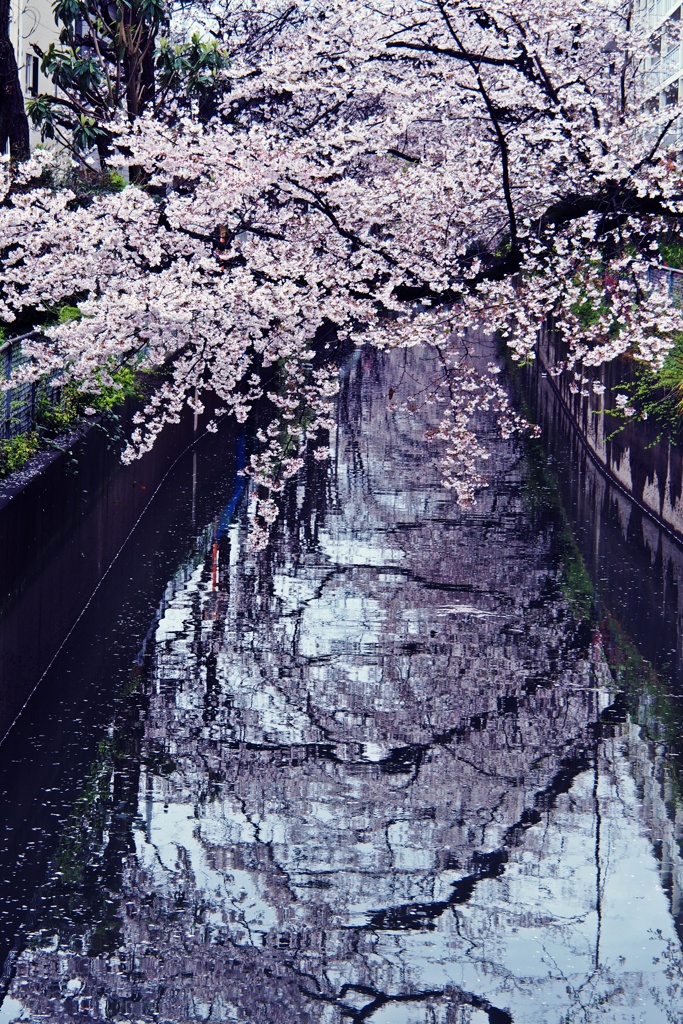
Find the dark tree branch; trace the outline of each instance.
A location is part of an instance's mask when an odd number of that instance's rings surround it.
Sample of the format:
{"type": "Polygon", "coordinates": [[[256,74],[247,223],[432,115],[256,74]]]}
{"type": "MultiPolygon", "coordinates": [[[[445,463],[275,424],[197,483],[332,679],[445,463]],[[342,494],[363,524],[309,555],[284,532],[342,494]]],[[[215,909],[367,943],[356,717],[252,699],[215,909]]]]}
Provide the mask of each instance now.
{"type": "MultiPolygon", "coordinates": [[[[447,56],[470,64],[474,63],[498,67],[510,67],[522,71],[526,71],[526,61],[523,57],[507,58],[497,58],[479,54],[474,54],[464,50],[457,50],[446,47],[440,47],[432,44],[409,42],[395,41],[386,43],[386,48],[405,49],[420,52],[430,53],[437,56],[447,56]]],[[[533,80],[537,79],[535,75],[531,76],[527,75],[533,80]]]]}
{"type": "Polygon", "coordinates": [[[659,134],[651,150],[634,168],[634,173],[640,170],[646,164],[653,162],[660,145],[671,127],[680,117],[680,113],[676,113],[666,124],[659,134]]]}

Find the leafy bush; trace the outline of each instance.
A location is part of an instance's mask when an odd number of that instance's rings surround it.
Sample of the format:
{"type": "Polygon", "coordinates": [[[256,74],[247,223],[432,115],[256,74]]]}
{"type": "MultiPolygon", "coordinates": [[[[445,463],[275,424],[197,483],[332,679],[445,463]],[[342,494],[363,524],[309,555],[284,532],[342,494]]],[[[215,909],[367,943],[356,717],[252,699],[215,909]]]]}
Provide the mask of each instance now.
{"type": "Polygon", "coordinates": [[[131,397],[140,397],[141,393],[136,372],[132,367],[125,365],[111,369],[106,369],[98,372],[96,376],[99,386],[99,390],[92,392],[84,391],[79,393],[83,401],[84,407],[90,407],[95,409],[99,412],[107,412],[131,397]]]}
{"type": "Polygon", "coordinates": [[[126,182],[123,176],[118,172],[111,170],[108,174],[109,183],[113,191],[121,192],[126,186],[126,182]]]}
{"type": "Polygon", "coordinates": [[[601,304],[596,307],[590,299],[587,298],[580,302],[573,304],[571,308],[573,313],[577,316],[582,327],[586,328],[594,325],[598,323],[607,310],[607,305],[601,304]]]}
{"type": "Polygon", "coordinates": [[[41,435],[49,438],[63,433],[72,427],[81,414],[81,405],[77,388],[71,383],[62,388],[57,398],[48,384],[41,383],[37,390],[35,416],[37,425],[41,435]]]}
{"type": "Polygon", "coordinates": [[[113,369],[103,369],[95,375],[100,387],[95,391],[83,390],[74,383],[67,383],[60,391],[56,402],[54,393],[48,384],[41,385],[38,391],[36,403],[36,420],[42,433],[51,437],[70,429],[81,417],[94,411],[100,413],[111,413],[115,407],[122,404],[127,398],[140,397],[141,392],[136,371],[128,366],[120,366],[113,369]]]}
{"type": "Polygon", "coordinates": [[[628,395],[631,413],[621,408],[609,409],[610,415],[627,420],[632,418],[634,408],[637,415],[633,418],[652,419],[662,429],[655,441],[663,437],[674,443],[679,441],[683,432],[683,333],[679,333],[660,370],[655,370],[644,364],[638,363],[634,365],[635,380],[618,385],[616,390],[628,395]]]}
{"type": "Polygon", "coordinates": [[[64,304],[57,309],[57,318],[59,323],[61,324],[73,321],[78,321],[82,319],[82,314],[78,307],[64,304]]]}
{"type": "Polygon", "coordinates": [[[664,262],[670,267],[677,269],[683,268],[683,239],[671,237],[659,243],[659,249],[664,262]]]}
{"type": "Polygon", "coordinates": [[[39,449],[39,436],[35,431],[18,435],[8,439],[0,441],[0,477],[6,476],[23,466],[39,449]]]}

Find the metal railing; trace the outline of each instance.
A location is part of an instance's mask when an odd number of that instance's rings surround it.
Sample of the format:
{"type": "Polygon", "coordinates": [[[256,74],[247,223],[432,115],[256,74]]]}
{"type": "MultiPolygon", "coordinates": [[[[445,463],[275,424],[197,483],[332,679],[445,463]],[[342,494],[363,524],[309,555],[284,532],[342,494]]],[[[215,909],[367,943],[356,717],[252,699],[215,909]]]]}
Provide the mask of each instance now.
{"type": "Polygon", "coordinates": [[[665,285],[672,300],[676,305],[683,306],[683,270],[674,268],[658,266],[651,266],[649,272],[649,277],[652,284],[659,286],[665,285]]]}
{"type": "MultiPolygon", "coordinates": [[[[34,382],[18,384],[10,389],[0,391],[0,440],[6,440],[34,429],[36,422],[36,408],[40,385],[34,382]]],[[[32,331],[20,336],[9,339],[0,344],[0,381],[10,381],[13,375],[26,361],[22,346],[22,342],[42,336],[39,331],[32,331]]],[[[42,388],[46,400],[54,405],[59,399],[58,389],[42,388]]]]}
{"type": "Polygon", "coordinates": [[[649,30],[654,30],[666,20],[680,6],[681,0],[641,0],[636,5],[635,18],[636,22],[644,23],[649,30]]]}
{"type": "Polygon", "coordinates": [[[645,99],[662,90],[669,84],[683,75],[683,48],[682,44],[677,44],[664,55],[652,59],[651,63],[642,70],[642,76],[644,85],[645,99]]]}

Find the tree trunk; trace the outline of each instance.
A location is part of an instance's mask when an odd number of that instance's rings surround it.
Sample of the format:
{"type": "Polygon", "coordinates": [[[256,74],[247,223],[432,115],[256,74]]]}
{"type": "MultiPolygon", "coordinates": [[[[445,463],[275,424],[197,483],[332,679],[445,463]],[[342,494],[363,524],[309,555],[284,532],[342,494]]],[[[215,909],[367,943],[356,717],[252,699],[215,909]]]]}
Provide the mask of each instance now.
{"type": "Polygon", "coordinates": [[[155,99],[155,69],[154,65],[155,57],[155,48],[156,28],[149,31],[145,36],[143,41],[144,51],[141,70],[142,90],[142,107],[141,112],[153,106],[155,99]]]}
{"type": "MultiPolygon", "coordinates": [[[[148,108],[153,107],[155,94],[155,80],[154,67],[155,43],[158,25],[150,25],[140,36],[137,50],[128,50],[124,63],[127,80],[127,110],[130,121],[134,121],[148,108]]],[[[144,187],[149,181],[150,175],[137,165],[131,165],[129,169],[130,183],[144,187]]],[[[137,18],[142,20],[143,15],[138,6],[131,8],[131,24],[137,18]]]]}
{"type": "Polygon", "coordinates": [[[29,125],[20,84],[16,57],[9,35],[9,0],[0,0],[0,153],[4,153],[8,142],[11,160],[21,161],[29,157],[29,125]]]}
{"type": "MultiPolygon", "coordinates": [[[[151,28],[141,34],[138,49],[127,49],[123,60],[126,83],[127,114],[131,122],[137,119],[149,106],[153,106],[155,95],[155,82],[154,65],[156,28],[151,28]]],[[[131,25],[129,30],[131,35],[137,26],[133,23],[131,14],[131,25]]]]}

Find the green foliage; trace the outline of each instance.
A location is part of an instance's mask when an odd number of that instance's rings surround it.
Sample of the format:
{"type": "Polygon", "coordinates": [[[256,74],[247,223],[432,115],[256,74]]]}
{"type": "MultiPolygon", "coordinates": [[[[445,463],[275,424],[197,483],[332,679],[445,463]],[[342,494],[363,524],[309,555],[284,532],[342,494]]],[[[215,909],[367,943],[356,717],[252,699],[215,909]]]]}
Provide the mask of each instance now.
{"type": "Polygon", "coordinates": [[[57,309],[57,318],[59,323],[62,324],[73,321],[80,321],[82,317],[82,314],[79,308],[75,306],[63,305],[57,309]]]}
{"type": "Polygon", "coordinates": [[[611,340],[617,337],[623,329],[623,324],[616,318],[610,302],[610,292],[615,283],[610,277],[607,267],[602,259],[592,259],[585,262],[571,283],[579,290],[579,298],[569,307],[577,318],[582,329],[587,330],[599,324],[611,340]]]}
{"type": "Polygon", "coordinates": [[[38,388],[36,398],[36,423],[41,436],[46,439],[55,437],[71,429],[78,419],[82,411],[78,390],[74,385],[68,384],[61,389],[56,397],[53,389],[47,383],[41,383],[38,388]]]}
{"type": "Polygon", "coordinates": [[[114,171],[110,171],[108,175],[109,182],[113,191],[118,192],[123,191],[126,186],[125,178],[118,172],[114,171]]]}
{"type": "Polygon", "coordinates": [[[92,196],[121,192],[126,186],[126,182],[121,174],[115,171],[97,171],[89,167],[75,165],[70,169],[59,184],[72,190],[76,197],[73,201],[74,206],[87,205],[92,196]]]}
{"type": "MultiPolygon", "coordinates": [[[[164,35],[170,24],[170,3],[165,0],[57,0],[53,6],[56,22],[60,28],[58,43],[52,43],[44,52],[39,50],[42,71],[59,91],[50,90],[31,99],[28,104],[29,117],[44,139],[56,139],[78,156],[97,148],[102,167],[110,150],[111,138],[110,124],[119,112],[125,112],[131,121],[148,111],[161,118],[167,108],[171,116],[177,116],[178,108],[194,108],[205,120],[215,112],[215,96],[220,73],[228,64],[227,54],[216,41],[205,41],[196,33],[186,42],[173,46],[164,35]]],[[[124,187],[121,180],[114,187],[124,187]]]]}
{"type": "Polygon", "coordinates": [[[72,136],[75,148],[77,152],[86,152],[92,148],[97,146],[100,141],[108,142],[109,137],[107,132],[98,125],[94,117],[80,112],[75,119],[72,131],[72,136]]]}
{"type": "Polygon", "coordinates": [[[591,299],[585,298],[583,301],[573,304],[571,308],[575,315],[577,316],[582,327],[585,328],[592,326],[598,323],[608,310],[606,305],[602,303],[595,305],[591,299]]]}
{"type": "Polygon", "coordinates": [[[628,395],[630,404],[637,410],[636,417],[627,417],[622,410],[615,408],[609,410],[609,414],[618,419],[625,421],[619,429],[635,418],[652,419],[659,429],[659,433],[652,443],[664,438],[675,444],[680,440],[683,426],[683,334],[678,333],[675,337],[674,345],[669,352],[661,369],[656,370],[642,363],[634,364],[634,379],[623,383],[615,390],[628,395]]]}
{"type": "Polygon", "coordinates": [[[98,391],[87,391],[79,392],[84,408],[88,406],[102,412],[106,412],[121,404],[128,398],[140,397],[141,393],[136,372],[131,366],[123,365],[118,367],[99,371],[96,376],[99,386],[98,391]]]}
{"type": "Polygon", "coordinates": [[[659,250],[663,260],[670,267],[678,269],[683,268],[683,239],[672,236],[659,242],[659,250]]]}
{"type": "Polygon", "coordinates": [[[75,85],[85,94],[93,93],[101,86],[103,76],[98,62],[94,55],[82,55],[71,49],[58,49],[56,45],[52,43],[42,58],[41,67],[43,71],[53,82],[57,86],[65,91],[75,85]]]}
{"type": "Polygon", "coordinates": [[[42,140],[54,140],[59,126],[56,120],[58,109],[49,95],[40,95],[27,101],[27,113],[34,127],[40,129],[42,140]]]}
{"type": "Polygon", "coordinates": [[[217,86],[219,73],[226,67],[228,62],[225,52],[215,40],[207,42],[202,41],[198,33],[194,33],[189,42],[173,45],[165,38],[160,39],[155,61],[160,89],[165,91],[174,90],[179,87],[185,96],[205,96],[217,86]]]}
{"type": "Polygon", "coordinates": [[[21,434],[5,440],[0,441],[0,478],[8,475],[21,467],[39,450],[40,442],[39,435],[35,432],[21,434]]]}
{"type": "Polygon", "coordinates": [[[142,393],[136,371],[132,368],[126,365],[112,368],[104,368],[96,374],[97,390],[84,389],[72,382],[68,383],[61,388],[57,398],[48,383],[44,383],[39,387],[36,400],[36,421],[42,436],[48,439],[70,430],[86,414],[86,410],[109,414],[129,398],[140,397],[142,393]]]}

